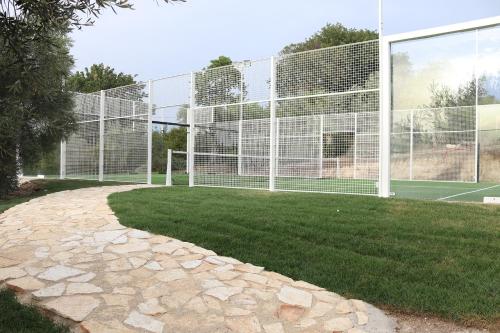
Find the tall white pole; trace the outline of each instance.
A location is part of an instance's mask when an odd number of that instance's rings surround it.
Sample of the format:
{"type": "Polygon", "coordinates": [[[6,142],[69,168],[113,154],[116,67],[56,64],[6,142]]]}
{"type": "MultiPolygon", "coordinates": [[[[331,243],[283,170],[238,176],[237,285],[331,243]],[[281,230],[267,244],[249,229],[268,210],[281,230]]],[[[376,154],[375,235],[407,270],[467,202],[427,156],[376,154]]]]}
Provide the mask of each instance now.
{"type": "Polygon", "coordinates": [[[479,74],[480,76],[479,69],[479,29],[476,29],[475,34],[475,98],[476,96],[475,103],[475,167],[474,165],[475,173],[475,181],[477,184],[480,180],[480,161],[479,128],[480,130],[479,124],[480,120],[479,107],[479,74]]]}
{"type": "Polygon", "coordinates": [[[357,148],[358,144],[358,113],[355,113],[354,116],[354,144],[353,163],[353,179],[357,179],[357,162],[358,152],[357,148]]]}
{"type": "Polygon", "coordinates": [[[379,107],[380,113],[379,136],[379,197],[390,197],[390,154],[391,122],[391,93],[390,52],[390,44],[384,42],[383,31],[383,0],[379,0],[379,74],[379,107]]]}
{"type": "Polygon", "coordinates": [[[191,76],[190,102],[188,111],[189,135],[189,145],[187,150],[188,154],[187,159],[188,159],[189,175],[188,173],[189,181],[189,187],[194,187],[194,166],[195,158],[194,154],[195,142],[194,113],[195,103],[196,105],[195,96],[195,73],[192,71],[191,76]]]}
{"type": "Polygon", "coordinates": [[[172,149],[168,149],[167,156],[166,178],[166,186],[172,186],[172,149]]]}
{"type": "Polygon", "coordinates": [[[99,173],[98,180],[102,182],[104,179],[104,128],[105,106],[105,91],[101,89],[100,98],[100,110],[99,133],[99,173]]]}
{"type": "Polygon", "coordinates": [[[270,88],[270,140],[269,163],[269,191],[275,191],[275,184],[276,162],[276,61],[275,56],[271,57],[270,88]]]}
{"type": "Polygon", "coordinates": [[[148,109],[148,113],[147,140],[148,149],[147,156],[147,184],[152,184],[152,125],[153,103],[153,84],[150,79],[148,82],[148,94],[149,98],[148,109]]]}
{"type": "Polygon", "coordinates": [[[60,179],[65,179],[66,175],[66,141],[61,141],[60,146],[60,179]]]}
{"type": "Polygon", "coordinates": [[[410,165],[409,166],[409,176],[410,180],[413,180],[414,176],[413,175],[413,162],[414,158],[413,158],[414,138],[414,112],[415,111],[411,110],[410,117],[410,148],[409,152],[410,156],[409,161],[410,165]]]}

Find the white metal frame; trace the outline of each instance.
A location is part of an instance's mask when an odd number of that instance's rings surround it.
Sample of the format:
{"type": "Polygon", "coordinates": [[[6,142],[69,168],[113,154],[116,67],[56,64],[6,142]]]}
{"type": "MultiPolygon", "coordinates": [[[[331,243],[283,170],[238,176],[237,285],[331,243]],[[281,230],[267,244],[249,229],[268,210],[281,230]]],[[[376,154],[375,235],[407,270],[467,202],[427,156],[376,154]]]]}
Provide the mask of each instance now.
{"type": "MultiPolygon", "coordinates": [[[[380,164],[379,189],[379,196],[384,197],[389,197],[390,193],[390,147],[392,99],[391,45],[395,43],[419,39],[469,31],[477,31],[481,29],[492,27],[500,25],[500,16],[488,18],[433,28],[420,30],[404,33],[385,36],[380,39],[380,87],[381,91],[380,106],[380,164]]],[[[478,158],[478,123],[479,117],[476,109],[476,167],[476,181],[479,181],[478,158]]],[[[382,32],[382,21],[379,28],[382,32]]],[[[476,97],[476,107],[479,104],[476,97]]],[[[380,12],[382,12],[382,8],[380,4],[380,12]]]]}

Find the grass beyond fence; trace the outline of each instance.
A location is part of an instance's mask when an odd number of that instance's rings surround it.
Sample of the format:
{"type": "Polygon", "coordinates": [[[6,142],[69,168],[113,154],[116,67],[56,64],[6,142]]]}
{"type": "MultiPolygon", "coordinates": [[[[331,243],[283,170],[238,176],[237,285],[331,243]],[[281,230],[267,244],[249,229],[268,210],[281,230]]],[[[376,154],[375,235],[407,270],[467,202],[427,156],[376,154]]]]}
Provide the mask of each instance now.
{"type": "Polygon", "coordinates": [[[403,200],[386,200],[373,197],[347,196],[206,188],[175,187],[138,190],[110,195],[109,202],[122,224],[195,243],[223,255],[231,256],[301,280],[313,283],[349,297],[360,298],[372,303],[410,313],[431,314],[461,322],[479,325],[496,326],[500,321],[500,260],[500,208],[489,206],[403,200]]]}

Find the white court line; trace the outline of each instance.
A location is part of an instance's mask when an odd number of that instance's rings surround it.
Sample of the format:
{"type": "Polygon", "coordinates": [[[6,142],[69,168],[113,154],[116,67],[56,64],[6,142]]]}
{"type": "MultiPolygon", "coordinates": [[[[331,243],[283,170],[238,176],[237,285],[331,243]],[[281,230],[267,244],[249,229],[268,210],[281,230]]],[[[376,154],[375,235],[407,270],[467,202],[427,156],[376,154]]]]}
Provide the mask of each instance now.
{"type": "Polygon", "coordinates": [[[489,187],[476,190],[462,193],[450,196],[437,199],[437,201],[440,201],[464,195],[478,192],[494,188],[499,187],[500,187],[500,183],[499,185],[496,185],[489,187]]]}

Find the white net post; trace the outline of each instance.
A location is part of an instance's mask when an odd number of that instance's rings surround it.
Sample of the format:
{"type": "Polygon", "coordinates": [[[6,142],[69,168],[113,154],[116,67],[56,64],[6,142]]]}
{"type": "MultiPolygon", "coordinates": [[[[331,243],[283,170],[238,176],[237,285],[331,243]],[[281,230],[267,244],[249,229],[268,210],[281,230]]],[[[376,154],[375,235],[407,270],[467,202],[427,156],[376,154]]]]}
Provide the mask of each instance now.
{"type": "Polygon", "coordinates": [[[100,107],[99,130],[99,175],[98,179],[102,182],[104,179],[104,133],[105,129],[104,125],[105,109],[105,91],[101,89],[100,98],[100,107]]]}
{"type": "Polygon", "coordinates": [[[479,29],[475,29],[475,66],[474,70],[475,82],[475,163],[474,167],[475,173],[475,181],[477,184],[480,180],[479,173],[480,173],[479,166],[479,153],[480,155],[479,148],[480,150],[479,143],[479,114],[478,110],[479,106],[479,72],[479,29]]]}
{"type": "Polygon", "coordinates": [[[172,186],[172,149],[168,149],[167,154],[167,159],[166,176],[166,186],[172,186]]]}
{"type": "Polygon", "coordinates": [[[61,141],[60,146],[60,179],[65,179],[66,175],[66,143],[65,141],[61,141]]]}
{"type": "Polygon", "coordinates": [[[391,167],[390,163],[391,121],[391,90],[390,55],[390,44],[383,39],[381,34],[379,44],[379,70],[380,74],[379,79],[379,108],[380,112],[379,123],[379,184],[379,196],[388,198],[390,195],[390,187],[391,167]]]}
{"type": "Polygon", "coordinates": [[[353,179],[357,179],[357,169],[358,149],[358,113],[354,113],[354,131],[353,156],[353,179]]]}
{"type": "Polygon", "coordinates": [[[195,131],[194,110],[196,102],[195,99],[195,74],[193,71],[191,74],[191,83],[189,107],[187,111],[187,118],[189,126],[188,129],[188,133],[189,137],[187,151],[188,149],[188,156],[187,160],[188,168],[189,187],[194,187],[194,162],[195,158],[194,154],[195,154],[194,150],[195,144],[195,131]]]}
{"type": "Polygon", "coordinates": [[[153,103],[153,85],[151,79],[148,82],[148,93],[149,99],[148,99],[147,128],[147,143],[148,147],[147,156],[147,184],[151,185],[152,181],[152,143],[152,125],[153,103]]]}
{"type": "Polygon", "coordinates": [[[319,179],[323,178],[323,165],[324,145],[323,139],[324,135],[324,115],[320,115],[320,128],[319,147],[319,164],[318,162],[319,170],[319,179]]]}
{"type": "Polygon", "coordinates": [[[276,157],[277,156],[276,151],[276,77],[277,79],[276,70],[276,58],[273,56],[270,63],[270,135],[269,166],[269,191],[275,191],[275,187],[276,157]]]}
{"type": "Polygon", "coordinates": [[[413,157],[414,145],[414,110],[410,110],[410,134],[409,161],[409,179],[413,181],[413,163],[414,155],[413,157]]]}

